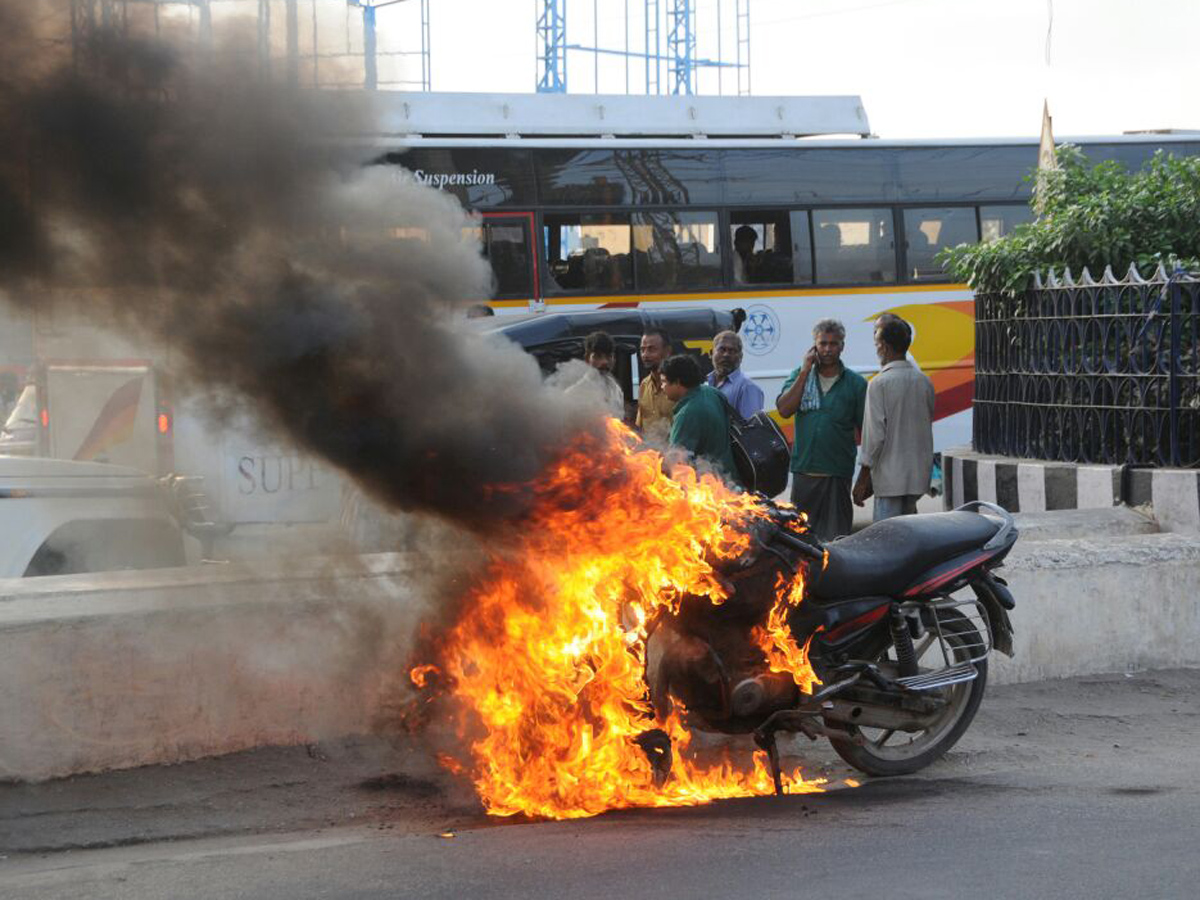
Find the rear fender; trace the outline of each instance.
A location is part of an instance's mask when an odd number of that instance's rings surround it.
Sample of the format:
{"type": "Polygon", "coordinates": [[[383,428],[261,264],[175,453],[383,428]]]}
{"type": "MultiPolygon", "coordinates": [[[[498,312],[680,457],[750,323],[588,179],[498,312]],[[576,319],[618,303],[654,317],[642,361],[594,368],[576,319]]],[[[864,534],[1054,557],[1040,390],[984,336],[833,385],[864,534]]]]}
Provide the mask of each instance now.
{"type": "Polygon", "coordinates": [[[1014,631],[1007,611],[1014,608],[1015,602],[1010,591],[985,569],[970,581],[970,586],[987,612],[993,647],[1011,658],[1014,654],[1014,631]]]}

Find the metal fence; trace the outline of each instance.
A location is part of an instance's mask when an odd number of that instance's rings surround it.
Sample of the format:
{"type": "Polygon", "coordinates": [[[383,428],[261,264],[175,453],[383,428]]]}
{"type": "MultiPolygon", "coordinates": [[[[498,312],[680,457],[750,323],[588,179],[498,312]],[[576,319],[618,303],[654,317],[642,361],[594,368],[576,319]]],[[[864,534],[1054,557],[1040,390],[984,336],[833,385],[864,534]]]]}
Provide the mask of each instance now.
{"type": "Polygon", "coordinates": [[[1085,270],[1077,280],[1068,273],[1036,280],[1033,288],[1019,295],[979,294],[976,299],[976,364],[973,439],[978,452],[1034,459],[1141,466],[1200,467],[1200,277],[1182,272],[1168,275],[1161,267],[1147,280],[1133,268],[1119,280],[1109,269],[1097,281],[1085,270]]]}

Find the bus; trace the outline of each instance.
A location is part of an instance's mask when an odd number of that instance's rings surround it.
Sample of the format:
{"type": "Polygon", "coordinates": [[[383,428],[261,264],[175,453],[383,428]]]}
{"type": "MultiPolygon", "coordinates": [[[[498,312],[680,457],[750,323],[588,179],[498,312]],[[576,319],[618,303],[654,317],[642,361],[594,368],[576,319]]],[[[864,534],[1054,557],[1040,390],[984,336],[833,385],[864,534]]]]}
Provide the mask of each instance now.
{"type": "MultiPolygon", "coordinates": [[[[377,98],[392,114],[380,117],[395,134],[378,138],[379,162],[397,166],[398,175],[451,194],[478,217],[480,241],[493,269],[495,313],[685,307],[744,308],[744,372],[764,389],[769,411],[785,379],[811,347],[813,323],[835,317],[846,327],[845,364],[868,376],[878,369],[872,337],[873,321],[884,312],[900,315],[915,327],[911,357],[932,378],[936,391],[935,445],[938,450],[970,442],[974,348],[973,293],[938,266],[937,255],[945,246],[998,238],[1031,218],[1029,173],[1037,165],[1038,139],[884,140],[873,138],[858,97],[811,98],[404,95],[377,98]]],[[[1200,154],[1200,134],[1152,134],[1074,139],[1094,162],[1112,159],[1136,169],[1160,148],[1179,155],[1200,154]]]]}

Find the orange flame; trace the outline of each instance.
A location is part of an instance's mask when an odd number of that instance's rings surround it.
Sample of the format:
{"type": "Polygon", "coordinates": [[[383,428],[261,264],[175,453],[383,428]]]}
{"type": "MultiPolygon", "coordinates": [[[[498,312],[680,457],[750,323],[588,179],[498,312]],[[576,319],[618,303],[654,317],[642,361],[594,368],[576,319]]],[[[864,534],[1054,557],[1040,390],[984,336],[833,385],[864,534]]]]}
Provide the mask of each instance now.
{"type": "MultiPolygon", "coordinates": [[[[772,793],[774,787],[764,753],[743,761],[702,761],[676,712],[660,725],[672,738],[675,756],[670,779],[656,787],[648,757],[633,739],[655,725],[644,678],[646,626],[660,611],[676,612],[685,594],[707,596],[714,604],[727,600],[726,588],[712,566],[715,561],[735,558],[751,546],[747,524],[765,513],[754,497],[731,490],[714,476],[678,466],[669,478],[664,472],[662,455],[643,446],[627,428],[613,421],[602,439],[585,439],[531,488],[538,500],[512,551],[491,559],[486,578],[469,593],[460,616],[439,645],[440,666],[418,665],[409,675],[420,686],[436,671],[449,689],[470,760],[461,760],[489,814],[576,818],[622,807],[692,805],[716,799],[772,793]]],[[[816,682],[805,648],[796,647],[786,632],[785,615],[803,599],[803,578],[781,584],[763,643],[773,670],[790,672],[804,691],[816,682]]],[[[819,781],[805,781],[798,770],[784,777],[790,793],[820,791],[819,781]]]]}
{"type": "Polygon", "coordinates": [[[798,572],[789,584],[781,572],[776,584],[777,601],[770,611],[766,627],[756,629],[753,638],[766,655],[772,672],[790,673],[802,692],[811,694],[813,685],[820,683],[809,661],[808,654],[811,636],[801,649],[792,638],[787,622],[787,615],[800,604],[803,599],[805,584],[802,572],[798,572]]]}

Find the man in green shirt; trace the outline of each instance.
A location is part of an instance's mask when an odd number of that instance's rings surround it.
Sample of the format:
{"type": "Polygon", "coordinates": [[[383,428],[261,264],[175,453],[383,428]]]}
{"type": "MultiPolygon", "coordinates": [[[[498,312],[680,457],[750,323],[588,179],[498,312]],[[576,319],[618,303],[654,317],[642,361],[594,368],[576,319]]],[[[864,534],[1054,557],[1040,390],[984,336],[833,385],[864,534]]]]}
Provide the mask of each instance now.
{"type": "Polygon", "coordinates": [[[669,440],[671,445],[681,448],[694,457],[705,459],[730,481],[737,484],[737,476],[729,430],[729,407],[720,391],[704,383],[703,374],[696,359],[689,355],[676,355],[667,360],[662,367],[665,391],[668,398],[675,403],[669,440]]]}
{"type": "Polygon", "coordinates": [[[851,484],[856,458],[856,431],[862,428],[867,382],[861,375],[845,367],[840,358],[844,347],[845,327],[836,319],[822,319],[813,328],[814,345],[808,352],[802,365],[790,374],[776,402],[776,410],[785,418],[794,416],[794,440],[791,462],[793,504],[808,515],[811,529],[819,539],[828,540],[850,533],[853,519],[851,484]]]}

